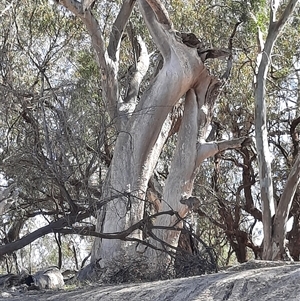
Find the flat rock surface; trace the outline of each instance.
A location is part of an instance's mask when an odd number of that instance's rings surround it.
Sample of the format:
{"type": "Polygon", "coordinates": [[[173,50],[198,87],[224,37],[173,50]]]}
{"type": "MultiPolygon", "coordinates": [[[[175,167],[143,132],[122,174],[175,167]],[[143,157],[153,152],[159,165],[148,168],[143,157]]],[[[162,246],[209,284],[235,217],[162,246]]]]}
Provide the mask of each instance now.
{"type": "Polygon", "coordinates": [[[72,290],[50,291],[30,291],[21,293],[19,292],[2,291],[0,295],[0,300],[41,301],[91,300],[111,301],[115,300],[148,301],[199,301],[222,300],[234,300],[238,301],[247,300],[251,301],[258,300],[287,301],[300,300],[300,264],[289,264],[276,262],[250,261],[248,263],[236,266],[216,274],[198,276],[194,277],[144,283],[127,284],[107,286],[101,286],[93,285],[72,290]]]}

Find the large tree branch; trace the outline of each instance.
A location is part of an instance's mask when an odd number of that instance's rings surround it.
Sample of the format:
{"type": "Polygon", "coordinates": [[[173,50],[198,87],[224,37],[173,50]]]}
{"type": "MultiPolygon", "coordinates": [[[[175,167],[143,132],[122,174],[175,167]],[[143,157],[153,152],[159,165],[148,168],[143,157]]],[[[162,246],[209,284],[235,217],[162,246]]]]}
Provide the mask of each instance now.
{"type": "Polygon", "coordinates": [[[283,28],[284,26],[287,22],[289,18],[293,13],[296,7],[299,2],[299,0],[290,0],[286,7],[284,11],[281,15],[279,19],[276,23],[276,29],[279,33],[283,28]]]}
{"type": "Polygon", "coordinates": [[[42,236],[52,233],[73,234],[77,234],[85,236],[91,236],[103,238],[107,239],[111,239],[132,240],[127,237],[137,229],[144,230],[150,230],[155,227],[150,223],[151,219],[155,218],[162,215],[178,215],[174,210],[170,210],[168,211],[160,212],[150,216],[146,216],[146,217],[123,231],[118,232],[114,233],[101,233],[94,231],[94,228],[84,227],[73,227],[73,224],[77,223],[90,216],[90,212],[83,213],[78,215],[66,216],[45,226],[40,228],[16,241],[0,246],[0,257],[8,253],[10,253],[20,249],[26,246],[42,236]],[[150,229],[145,229],[148,227],[150,229]]]}
{"type": "Polygon", "coordinates": [[[107,70],[108,66],[108,59],[106,56],[105,44],[102,36],[102,32],[97,20],[96,19],[91,12],[92,11],[86,11],[83,16],[79,15],[86,27],[91,38],[93,47],[96,53],[97,61],[99,66],[105,70],[107,70]]]}
{"type": "Polygon", "coordinates": [[[7,253],[9,253],[20,249],[31,243],[37,239],[43,236],[53,232],[56,230],[54,229],[60,229],[64,227],[70,227],[73,223],[78,222],[90,216],[89,212],[85,213],[84,213],[77,215],[67,216],[60,219],[56,221],[52,222],[48,225],[38,229],[35,231],[25,236],[18,240],[5,245],[0,246],[0,257],[7,253]]]}
{"type": "Polygon", "coordinates": [[[99,66],[105,70],[107,68],[107,64],[105,54],[105,47],[100,27],[97,21],[90,11],[90,9],[83,11],[83,7],[81,3],[75,0],[61,0],[58,2],[65,7],[75,15],[80,18],[85,25],[91,37],[92,41],[93,47],[96,52],[97,57],[99,66]]]}
{"type": "Polygon", "coordinates": [[[169,56],[171,52],[170,41],[170,37],[171,37],[170,33],[172,30],[172,25],[170,21],[166,11],[163,7],[159,0],[139,0],[139,7],[147,26],[154,41],[162,55],[165,59],[169,56]]]}
{"type": "Polygon", "coordinates": [[[166,25],[167,30],[172,28],[172,24],[169,18],[167,10],[165,8],[159,0],[147,0],[147,1],[149,5],[152,9],[159,23],[166,25]]]}
{"type": "Polygon", "coordinates": [[[296,190],[300,182],[300,157],[298,153],[297,158],[290,172],[278,205],[274,219],[273,226],[273,238],[277,246],[276,246],[280,252],[280,254],[273,254],[273,258],[279,257],[279,258],[285,254],[285,239],[287,231],[287,225],[289,214],[292,204],[296,190]]]}
{"type": "Polygon", "coordinates": [[[198,143],[197,146],[197,153],[198,153],[197,157],[196,166],[198,166],[206,159],[213,156],[218,153],[229,149],[234,149],[239,148],[243,146],[245,146],[251,143],[253,139],[246,137],[240,137],[242,138],[237,138],[235,139],[222,141],[212,142],[198,143]]]}
{"type": "MultiPolygon", "coordinates": [[[[270,56],[272,52],[273,47],[279,35],[282,31],[288,20],[293,13],[297,4],[300,0],[290,0],[286,7],[284,11],[277,22],[274,20],[276,19],[277,5],[273,4],[278,1],[277,0],[273,0],[271,1],[270,2],[270,19],[268,33],[265,44],[264,50],[265,58],[263,58],[269,62],[270,60],[270,56]]],[[[267,63],[266,66],[266,70],[268,66],[268,64],[267,63]]],[[[261,64],[263,68],[264,64],[261,64]]]]}
{"type": "Polygon", "coordinates": [[[124,13],[125,17],[124,17],[119,14],[114,25],[114,29],[112,30],[109,48],[109,53],[107,52],[103,38],[101,29],[97,20],[93,15],[90,9],[84,10],[80,2],[73,0],[60,0],[60,3],[81,19],[86,27],[88,32],[91,37],[92,45],[95,51],[98,65],[101,69],[102,73],[103,91],[103,97],[107,102],[107,109],[112,120],[114,120],[117,116],[117,102],[119,98],[119,90],[117,77],[119,64],[118,59],[118,50],[123,30],[122,26],[125,26],[127,22],[133,7],[132,1],[125,1],[120,13],[124,13]],[[117,30],[122,31],[117,34],[117,30]]]}

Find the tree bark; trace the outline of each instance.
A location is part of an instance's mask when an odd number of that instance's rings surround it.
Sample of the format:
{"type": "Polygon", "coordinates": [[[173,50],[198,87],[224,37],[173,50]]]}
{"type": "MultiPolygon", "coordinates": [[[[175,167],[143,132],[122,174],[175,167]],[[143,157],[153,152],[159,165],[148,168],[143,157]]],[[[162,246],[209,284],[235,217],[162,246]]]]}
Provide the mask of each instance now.
{"type": "MultiPolygon", "coordinates": [[[[117,78],[119,65],[119,49],[122,34],[133,7],[135,1],[125,0],[113,27],[107,49],[105,49],[100,27],[85,1],[84,10],[80,2],[73,0],[61,0],[62,3],[82,20],[91,36],[99,66],[102,72],[103,94],[111,120],[117,120],[116,127],[118,136],[114,150],[114,154],[103,189],[103,200],[110,200],[105,207],[98,211],[96,231],[100,233],[115,233],[131,227],[142,219],[148,183],[172,126],[170,114],[179,99],[185,95],[185,112],[179,129],[177,146],[163,194],[162,211],[172,208],[183,218],[190,209],[179,201],[191,195],[194,180],[200,165],[205,159],[221,151],[231,148],[241,147],[247,140],[241,138],[230,141],[206,142],[207,130],[220,85],[218,80],[210,75],[203,63],[206,58],[215,58],[221,55],[230,55],[230,51],[219,51],[209,50],[210,55],[190,45],[185,44],[182,37],[173,30],[168,14],[159,0],[138,0],[139,8],[152,38],[163,58],[163,66],[136,105],[136,98],[141,80],[147,68],[141,67],[142,73],[131,86],[133,93],[127,95],[125,103],[133,103],[128,120],[121,122],[120,115],[125,113],[120,109],[125,102],[120,98],[117,78]]],[[[135,247],[132,242],[97,238],[93,246],[92,260],[96,261],[101,258],[104,265],[111,261],[121,259],[126,255],[135,256],[135,247]]],[[[257,140],[262,154],[268,152],[265,128],[265,112],[264,103],[259,101],[264,98],[264,80],[261,85],[258,81],[256,96],[258,105],[262,105],[262,115],[258,116],[257,136],[257,140]]],[[[287,20],[283,16],[278,22],[270,24],[270,37],[266,42],[264,53],[270,55],[276,36],[273,30],[277,33],[287,20]]],[[[268,161],[260,164],[261,168],[262,187],[266,187],[266,200],[272,194],[268,161]]],[[[171,246],[177,246],[179,231],[169,231],[163,230],[156,233],[158,237],[162,239],[171,246]]],[[[158,216],[156,221],[159,228],[177,225],[178,216],[158,216]]],[[[269,61],[267,55],[262,55],[262,61],[257,78],[265,79],[269,61]]],[[[142,239],[142,232],[137,229],[132,233],[131,238],[142,239]]],[[[271,201],[265,205],[270,210],[271,201]]],[[[145,61],[147,61],[147,55],[144,50],[145,61]]],[[[269,220],[272,212],[268,213],[269,220]]],[[[261,156],[261,162],[265,157],[261,156]]]]}
{"type": "MultiPolygon", "coordinates": [[[[210,75],[199,56],[196,48],[192,48],[183,44],[172,29],[172,25],[159,1],[151,1],[139,0],[139,6],[150,33],[163,57],[164,63],[160,71],[148,89],[142,96],[126,126],[125,131],[119,134],[115,148],[115,153],[110,168],[109,174],[103,190],[103,197],[109,199],[117,193],[124,193],[123,197],[117,198],[108,204],[104,211],[99,212],[99,218],[103,213],[103,219],[98,218],[97,231],[110,232],[117,232],[135,223],[142,218],[146,189],[163,146],[168,136],[171,125],[169,114],[180,98],[186,93],[185,112],[179,131],[177,147],[163,194],[162,211],[173,209],[183,218],[189,209],[180,203],[181,197],[187,197],[192,193],[194,179],[201,163],[207,158],[222,150],[238,147],[245,142],[244,138],[228,141],[206,143],[205,139],[207,128],[210,122],[213,106],[218,94],[219,81],[210,75]]],[[[135,248],[132,243],[102,239],[97,239],[94,244],[92,260],[102,258],[101,263],[105,266],[106,262],[112,261],[130,254],[134,256],[135,248]]],[[[160,230],[155,232],[156,236],[171,246],[177,246],[179,231],[160,230]]],[[[177,223],[177,217],[159,216],[155,224],[160,227],[169,227],[177,223]]],[[[153,251],[146,253],[156,267],[158,263],[158,253],[153,251]]],[[[136,231],[132,236],[142,240],[141,231],[136,231]]]]}
{"type": "Polygon", "coordinates": [[[273,195],[273,190],[271,166],[271,156],[268,144],[267,117],[267,112],[265,95],[267,74],[271,58],[273,48],[278,36],[282,31],[285,24],[294,10],[298,0],[290,0],[280,18],[276,21],[277,6],[274,5],[274,1],[271,1],[270,10],[270,22],[268,32],[265,43],[263,42],[261,33],[259,29],[258,30],[259,53],[257,58],[258,70],[255,79],[255,100],[256,104],[255,111],[255,133],[258,158],[260,185],[263,214],[262,218],[264,230],[264,240],[263,259],[269,260],[273,259],[275,250],[273,250],[272,235],[274,231],[272,222],[272,218],[275,213],[275,207],[273,195]]]}
{"type": "MultiPolygon", "coordinates": [[[[146,1],[139,1],[141,11],[155,40],[160,37],[159,47],[164,58],[164,65],[151,85],[141,98],[132,116],[127,123],[125,131],[119,134],[114,151],[118,155],[113,157],[108,177],[103,190],[103,198],[109,198],[117,192],[126,193],[130,200],[125,196],[108,203],[103,221],[97,225],[97,230],[107,232],[118,232],[142,219],[144,206],[145,195],[150,178],[171,127],[171,120],[167,118],[172,109],[179,99],[193,85],[198,74],[205,70],[203,63],[196,54],[196,50],[189,52],[189,48],[176,40],[173,31],[165,31],[166,26],[170,29],[170,24],[160,24],[157,19],[155,13],[146,1]]],[[[126,242],[106,240],[96,240],[93,251],[93,261],[99,256],[106,259],[101,262],[104,263],[125,255],[126,249],[130,248],[130,243],[126,242]]],[[[141,232],[137,231],[134,236],[141,239],[141,232]]]]}
{"type": "Polygon", "coordinates": [[[297,158],[291,170],[277,208],[273,223],[272,250],[273,250],[272,259],[283,259],[283,257],[286,253],[285,249],[286,245],[285,242],[287,230],[286,227],[289,216],[290,211],[296,190],[300,182],[300,157],[298,153],[297,158]]]}

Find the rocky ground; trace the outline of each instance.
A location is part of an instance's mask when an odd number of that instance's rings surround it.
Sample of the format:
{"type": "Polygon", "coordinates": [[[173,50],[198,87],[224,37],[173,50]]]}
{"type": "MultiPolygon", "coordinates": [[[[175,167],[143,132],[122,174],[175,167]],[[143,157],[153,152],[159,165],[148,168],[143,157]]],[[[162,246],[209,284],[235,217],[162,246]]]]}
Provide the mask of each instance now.
{"type": "Polygon", "coordinates": [[[44,301],[91,300],[111,301],[115,300],[150,301],[182,301],[200,301],[221,300],[240,301],[247,300],[252,301],[257,300],[261,301],[268,300],[285,301],[300,300],[300,264],[280,262],[248,261],[248,263],[236,266],[215,274],[170,280],[145,283],[126,284],[109,286],[100,286],[96,284],[72,289],[68,288],[58,291],[45,290],[41,291],[24,291],[8,289],[1,291],[0,300],[44,301]]]}

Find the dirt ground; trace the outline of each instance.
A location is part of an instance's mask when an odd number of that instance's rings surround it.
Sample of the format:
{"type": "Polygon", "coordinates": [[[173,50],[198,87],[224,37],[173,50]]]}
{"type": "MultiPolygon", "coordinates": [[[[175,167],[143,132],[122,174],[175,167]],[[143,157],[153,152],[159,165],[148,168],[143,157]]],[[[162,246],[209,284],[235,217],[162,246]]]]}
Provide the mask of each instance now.
{"type": "Polygon", "coordinates": [[[237,266],[215,274],[205,275],[193,277],[145,283],[126,284],[109,286],[100,286],[95,284],[79,288],[61,290],[59,291],[33,291],[23,292],[8,290],[0,292],[0,300],[39,301],[51,301],[83,300],[88,301],[93,300],[110,301],[117,300],[146,301],[202,301],[221,300],[244,301],[242,300],[261,301],[269,300],[276,301],[287,301],[300,300],[300,264],[287,264],[283,262],[275,262],[249,261],[248,263],[237,266]]]}

